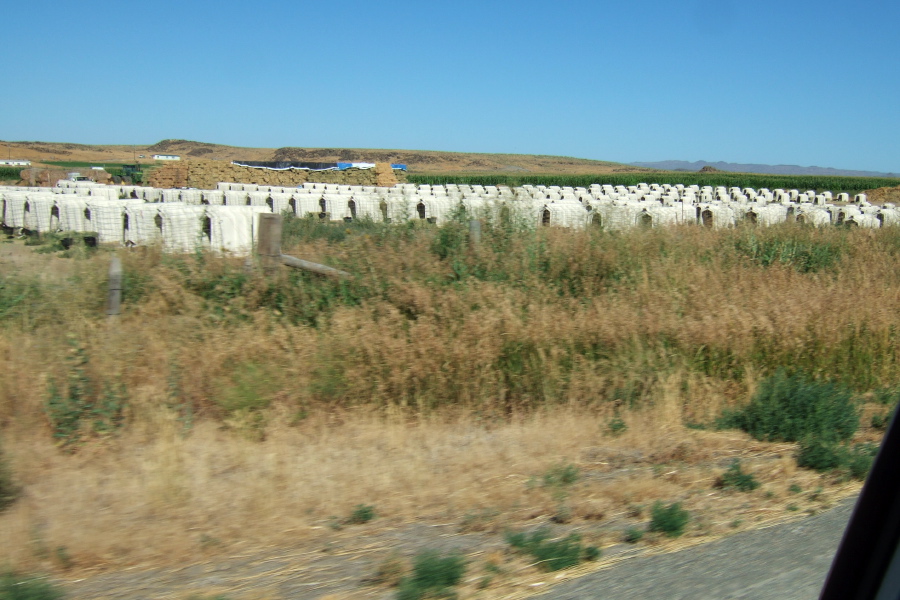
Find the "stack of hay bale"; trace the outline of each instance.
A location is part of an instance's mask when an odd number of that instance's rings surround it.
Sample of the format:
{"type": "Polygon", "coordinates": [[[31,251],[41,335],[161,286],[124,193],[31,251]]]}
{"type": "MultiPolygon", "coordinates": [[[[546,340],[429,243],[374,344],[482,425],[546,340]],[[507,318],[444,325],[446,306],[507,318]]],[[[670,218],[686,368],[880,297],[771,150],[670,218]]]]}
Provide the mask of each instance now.
{"type": "MultiPolygon", "coordinates": [[[[398,183],[398,175],[388,163],[378,163],[374,169],[357,169],[313,171],[300,169],[276,170],[243,166],[221,161],[186,160],[168,164],[153,170],[147,177],[148,184],[156,188],[183,188],[214,189],[217,182],[224,181],[250,183],[262,186],[274,186],[295,187],[308,182],[331,183],[341,183],[349,185],[390,187],[398,183]]],[[[405,174],[401,172],[399,177],[404,178],[405,174]]]]}

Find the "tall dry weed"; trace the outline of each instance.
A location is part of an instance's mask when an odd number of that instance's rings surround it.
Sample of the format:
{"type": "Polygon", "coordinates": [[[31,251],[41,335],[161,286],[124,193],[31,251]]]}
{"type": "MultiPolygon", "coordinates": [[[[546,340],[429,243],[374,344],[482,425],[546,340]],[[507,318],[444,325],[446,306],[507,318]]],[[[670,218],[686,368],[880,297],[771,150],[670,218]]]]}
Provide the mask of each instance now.
{"type": "MultiPolygon", "coordinates": [[[[269,541],[316,535],[329,516],[347,514],[359,503],[374,504],[385,519],[529,505],[528,479],[564,460],[587,460],[596,453],[638,451],[645,461],[700,460],[740,440],[682,426],[712,422],[722,411],[748,400],[758,380],[781,368],[848,384],[861,393],[900,382],[897,336],[900,308],[900,246],[893,231],[816,231],[787,227],[765,232],[679,228],[617,233],[519,229],[512,225],[487,222],[481,247],[434,227],[363,228],[301,235],[286,252],[348,270],[354,277],[342,283],[284,270],[269,278],[245,269],[243,260],[206,255],[167,256],[154,249],[120,251],[127,275],[124,311],[113,328],[103,313],[108,253],[77,260],[40,256],[41,271],[27,267],[5,273],[0,306],[0,424],[11,468],[26,493],[0,520],[1,534],[12,541],[0,559],[17,564],[40,563],[40,545],[64,546],[83,564],[191,555],[203,539],[269,541]],[[99,385],[113,380],[128,390],[123,428],[83,437],[68,455],[55,445],[47,408],[50,381],[61,381],[73,339],[89,358],[84,375],[99,385]],[[839,258],[810,271],[781,258],[764,262],[739,246],[751,234],[772,240],[843,247],[839,258]],[[621,418],[625,429],[611,437],[608,423],[621,418]]],[[[673,481],[636,479],[620,502],[642,502],[675,490],[673,481]]]]}

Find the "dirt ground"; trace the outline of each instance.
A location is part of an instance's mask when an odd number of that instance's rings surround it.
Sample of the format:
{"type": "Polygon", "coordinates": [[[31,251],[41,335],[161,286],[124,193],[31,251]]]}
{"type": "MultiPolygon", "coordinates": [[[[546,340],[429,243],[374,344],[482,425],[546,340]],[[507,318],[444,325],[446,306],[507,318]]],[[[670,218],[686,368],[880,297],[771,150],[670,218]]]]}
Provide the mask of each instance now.
{"type": "MultiPolygon", "coordinates": [[[[424,550],[464,553],[469,567],[460,590],[460,598],[523,598],[546,591],[548,586],[603,569],[629,558],[671,552],[737,533],[816,514],[857,493],[860,486],[851,484],[820,492],[816,490],[754,506],[759,499],[736,493],[709,492],[709,501],[721,504],[714,512],[696,516],[697,521],[684,538],[673,541],[658,537],[634,545],[622,542],[621,533],[627,526],[642,526],[642,519],[634,514],[614,514],[596,521],[586,520],[565,524],[553,524],[551,515],[539,515],[521,525],[529,529],[548,525],[558,537],[574,532],[603,546],[601,559],[566,571],[547,573],[535,568],[529,561],[511,551],[504,539],[503,526],[488,515],[478,527],[466,522],[402,522],[377,518],[368,524],[337,526],[321,523],[319,534],[305,543],[281,548],[234,548],[222,553],[211,540],[189,564],[156,568],[139,565],[109,573],[100,569],[58,574],[56,579],[73,599],[154,598],[184,599],[220,595],[233,600],[378,598],[387,600],[396,593],[391,584],[397,582],[385,572],[392,563],[408,565],[414,555],[424,550]],[[726,529],[712,533],[710,521],[732,518],[740,514],[747,520],[732,519],[726,529]]],[[[609,472],[585,473],[586,477],[605,477],[613,480],[633,478],[633,468],[609,472]]]]}

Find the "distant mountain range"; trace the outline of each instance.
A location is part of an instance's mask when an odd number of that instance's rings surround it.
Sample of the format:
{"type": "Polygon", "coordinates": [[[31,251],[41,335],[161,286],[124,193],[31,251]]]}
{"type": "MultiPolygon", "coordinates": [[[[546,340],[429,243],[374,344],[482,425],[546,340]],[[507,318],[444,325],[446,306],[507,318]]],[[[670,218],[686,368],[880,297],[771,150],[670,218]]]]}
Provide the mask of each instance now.
{"type": "Polygon", "coordinates": [[[756,173],[786,175],[811,175],[881,177],[900,177],[900,174],[868,171],[827,168],[814,166],[806,167],[792,165],[740,164],[736,163],[697,161],[693,162],[676,160],[655,162],[634,162],[629,164],[636,166],[664,170],[695,172],[706,166],[710,166],[721,171],[756,173]]]}

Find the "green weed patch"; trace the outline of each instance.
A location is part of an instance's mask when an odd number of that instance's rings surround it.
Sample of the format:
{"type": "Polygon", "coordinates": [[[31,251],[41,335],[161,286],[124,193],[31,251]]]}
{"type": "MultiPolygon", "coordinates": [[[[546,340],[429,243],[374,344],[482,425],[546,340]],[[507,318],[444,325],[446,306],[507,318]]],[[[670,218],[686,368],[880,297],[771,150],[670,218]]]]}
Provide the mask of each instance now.
{"type": "Polygon", "coordinates": [[[832,383],[812,380],[801,374],[789,375],[781,370],[759,383],[759,389],[747,407],[725,414],[719,422],[721,427],[742,429],[757,439],[765,441],[798,441],[812,436],[827,441],[845,440],[852,436],[859,426],[859,413],[851,394],[847,389],[832,383]]]}

